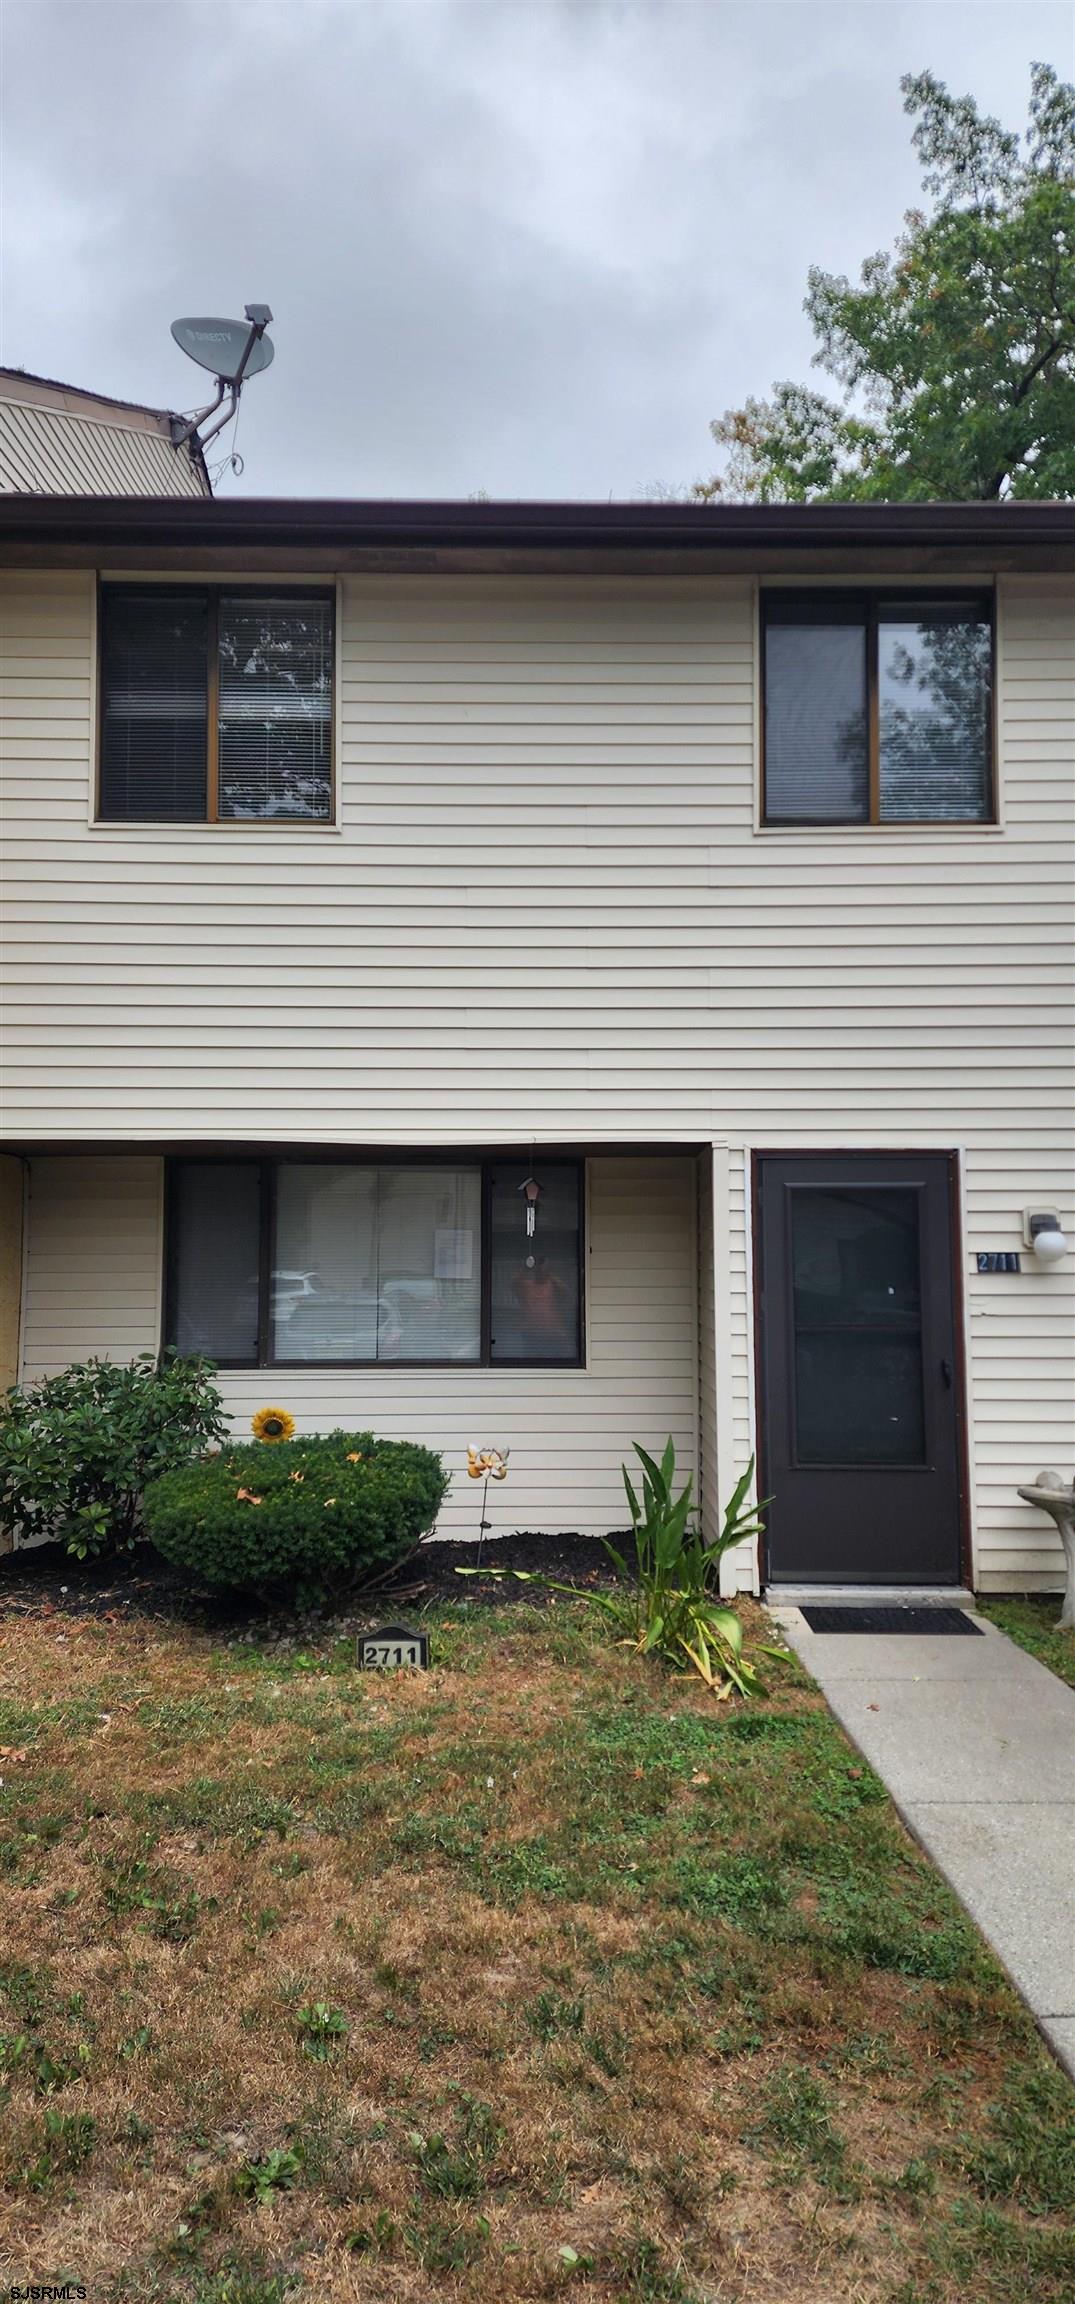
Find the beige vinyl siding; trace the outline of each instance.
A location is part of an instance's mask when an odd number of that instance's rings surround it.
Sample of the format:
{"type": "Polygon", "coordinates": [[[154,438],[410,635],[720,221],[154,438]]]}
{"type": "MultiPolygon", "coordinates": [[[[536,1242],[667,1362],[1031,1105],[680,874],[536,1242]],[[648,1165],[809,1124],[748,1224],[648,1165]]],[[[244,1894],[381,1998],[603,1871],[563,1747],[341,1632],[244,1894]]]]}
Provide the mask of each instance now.
{"type": "Polygon", "coordinates": [[[123,1361],[159,1348],[161,1311],[162,1164],[158,1158],[110,1156],[80,1159],[48,1156],[30,1161],[26,1212],[27,1248],[22,1327],[22,1378],[31,1380],[57,1373],[70,1363],[94,1356],[123,1361]]]}
{"type": "Polygon", "coordinates": [[[1058,1270],[980,1279],[974,1251],[1020,1247],[1023,1206],[1058,1205],[1072,1232],[1071,856],[1075,816],[1075,584],[1007,577],[999,585],[1001,828],[755,831],[757,717],[754,586],[744,578],[417,575],[344,579],[340,830],[91,827],[93,582],[81,574],[0,578],[8,828],[6,1128],[10,1139],[427,1144],[725,1144],[725,1209],[716,1222],[727,1287],[715,1300],[714,1397],[730,1398],[732,1425],[715,1439],[719,1482],[751,1453],[753,1414],[745,1157],[750,1148],[917,1146],[962,1152],[978,1575],[983,1585],[1058,1579],[1060,1549],[1014,1488],[1046,1462],[1073,1470],[1072,1256],[1058,1270]]]}
{"type": "MultiPolygon", "coordinates": [[[[464,1477],[468,1441],[511,1448],[509,1480],[489,1491],[493,1526],[600,1532],[623,1525],[627,1514],[620,1469],[635,1439],[659,1451],[670,1432],[685,1476],[696,1467],[698,1400],[694,1162],[684,1158],[595,1159],[588,1168],[587,1365],[582,1370],[430,1369],[227,1371],[219,1382],[237,1434],[247,1437],[252,1412],[269,1403],[288,1406],[302,1431],[372,1427],[384,1436],[414,1438],[443,1451],[454,1481],[439,1531],[460,1537],[476,1535],[480,1489],[464,1477]]],[[[33,1159],[29,1199],[30,1276],[23,1323],[23,1375],[39,1377],[93,1352],[118,1360],[157,1346],[160,1314],[162,1162],[106,1156],[33,1159]]]]}

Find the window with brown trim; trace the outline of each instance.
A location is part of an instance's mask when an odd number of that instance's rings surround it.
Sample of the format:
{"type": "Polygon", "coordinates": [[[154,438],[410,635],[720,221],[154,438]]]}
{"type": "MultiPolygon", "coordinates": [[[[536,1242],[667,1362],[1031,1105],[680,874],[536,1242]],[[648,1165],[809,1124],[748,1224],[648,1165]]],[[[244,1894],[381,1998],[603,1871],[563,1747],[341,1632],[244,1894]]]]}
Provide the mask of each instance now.
{"type": "Polygon", "coordinates": [[[763,695],[763,822],[774,825],[844,824],[983,823],[994,819],[993,736],[993,609],[989,594],[843,593],[818,590],[803,593],[772,591],[762,597],[763,695]]]}
{"type": "Polygon", "coordinates": [[[99,594],[100,694],[98,818],[110,822],[225,822],[307,824],[331,822],[333,801],[333,691],[335,598],[332,591],[233,587],[104,584],[99,594]]]}
{"type": "Polygon", "coordinates": [[[416,1155],[390,1164],[326,1157],[181,1159],[168,1163],[165,1341],[183,1354],[200,1354],[224,1367],[413,1365],[580,1366],[582,1362],[582,1167],[577,1160],[535,1162],[539,1191],[532,1234],[527,1229],[529,1167],[525,1163],[416,1155]]]}

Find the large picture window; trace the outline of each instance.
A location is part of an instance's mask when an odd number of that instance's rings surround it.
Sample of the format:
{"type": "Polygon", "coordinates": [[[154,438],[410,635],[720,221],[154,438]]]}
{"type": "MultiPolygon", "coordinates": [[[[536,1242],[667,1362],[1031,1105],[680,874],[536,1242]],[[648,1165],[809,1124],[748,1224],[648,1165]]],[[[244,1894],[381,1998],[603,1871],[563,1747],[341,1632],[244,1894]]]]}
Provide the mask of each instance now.
{"type": "Polygon", "coordinates": [[[763,596],[764,694],[764,821],[769,824],[979,823],[993,820],[992,735],[992,611],[990,598],[830,593],[820,589],[808,593],[774,592],[763,596]]]}
{"type": "Polygon", "coordinates": [[[100,592],[100,744],[98,817],[104,821],[324,824],[332,815],[334,596],[331,592],[187,586],[103,585],[100,592]]]}
{"type": "Polygon", "coordinates": [[[199,1353],[224,1366],[425,1364],[580,1365],[582,1359],[581,1166],[566,1160],[535,1164],[540,1189],[533,1235],[526,1233],[526,1163],[418,1160],[393,1164],[298,1158],[265,1160],[177,1160],[169,1165],[166,1340],[182,1353],[199,1353]]]}

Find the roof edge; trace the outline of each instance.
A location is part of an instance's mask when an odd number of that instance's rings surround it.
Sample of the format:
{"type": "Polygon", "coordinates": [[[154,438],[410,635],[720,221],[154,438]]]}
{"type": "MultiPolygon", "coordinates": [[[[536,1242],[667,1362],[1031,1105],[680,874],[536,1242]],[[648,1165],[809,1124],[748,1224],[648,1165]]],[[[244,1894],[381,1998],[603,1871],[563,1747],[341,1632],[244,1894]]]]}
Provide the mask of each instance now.
{"type": "Polygon", "coordinates": [[[1075,502],[1023,500],[1014,503],[729,505],[406,499],[56,497],[10,493],[0,497],[0,537],[27,542],[252,545],[435,549],[453,546],[557,550],[611,546],[621,550],[747,550],[753,547],[848,549],[949,545],[982,549],[1065,545],[1075,550],[1075,502]]]}

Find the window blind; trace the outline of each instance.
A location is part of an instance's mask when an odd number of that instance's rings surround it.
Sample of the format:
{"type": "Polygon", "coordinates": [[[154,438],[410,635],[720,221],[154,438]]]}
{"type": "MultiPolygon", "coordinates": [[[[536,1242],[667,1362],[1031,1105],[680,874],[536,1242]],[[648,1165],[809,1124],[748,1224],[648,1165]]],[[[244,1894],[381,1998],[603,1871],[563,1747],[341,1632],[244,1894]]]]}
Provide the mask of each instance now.
{"type": "Polygon", "coordinates": [[[102,703],[99,813],[104,820],[197,821],[205,818],[207,782],[207,596],[197,588],[132,588],[104,587],[100,595],[102,703]]]}
{"type": "Polygon", "coordinates": [[[869,820],[869,783],[867,716],[866,632],[864,621],[770,621],[765,634],[765,770],[767,819],[776,822],[814,821],[853,822],[869,820]]]}
{"type": "Polygon", "coordinates": [[[219,815],[226,818],[327,820],[331,805],[332,711],[334,620],[332,598],[306,595],[293,597],[222,593],[219,599],[219,815]]]}
{"type": "Polygon", "coordinates": [[[973,605],[918,609],[880,602],[878,610],[878,650],[881,820],[984,821],[990,814],[990,706],[991,632],[989,618],[973,605]]]}

